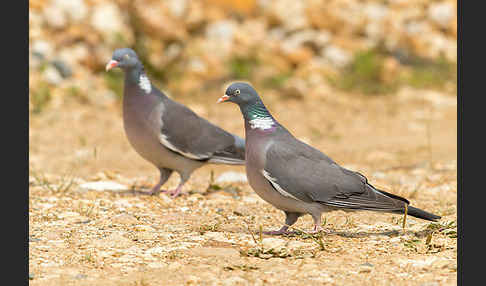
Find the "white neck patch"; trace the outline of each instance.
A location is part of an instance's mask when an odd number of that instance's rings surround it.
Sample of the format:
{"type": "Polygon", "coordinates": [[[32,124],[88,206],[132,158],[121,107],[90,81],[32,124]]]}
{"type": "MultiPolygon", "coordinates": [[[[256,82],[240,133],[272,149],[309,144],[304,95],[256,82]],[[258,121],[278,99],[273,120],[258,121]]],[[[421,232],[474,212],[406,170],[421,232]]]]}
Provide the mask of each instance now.
{"type": "Polygon", "coordinates": [[[274,120],[270,117],[258,117],[254,119],[249,121],[250,127],[253,129],[257,128],[263,130],[265,130],[273,127],[274,123],[274,120]]]}
{"type": "Polygon", "coordinates": [[[147,93],[147,94],[151,92],[152,87],[151,86],[150,80],[148,78],[145,74],[141,74],[139,78],[139,87],[147,93]]]}

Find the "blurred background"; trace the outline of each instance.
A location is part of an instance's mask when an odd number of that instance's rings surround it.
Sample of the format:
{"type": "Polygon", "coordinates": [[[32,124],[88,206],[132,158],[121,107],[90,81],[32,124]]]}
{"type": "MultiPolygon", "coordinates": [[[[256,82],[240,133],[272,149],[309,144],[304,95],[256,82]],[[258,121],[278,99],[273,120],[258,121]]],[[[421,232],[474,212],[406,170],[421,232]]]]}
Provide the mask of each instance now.
{"type": "MultiPolygon", "coordinates": [[[[355,150],[347,142],[360,138],[357,143],[376,149],[389,148],[393,158],[402,154],[397,144],[416,144],[431,153],[449,140],[455,149],[455,129],[457,30],[457,13],[456,0],[343,0],[335,1],[313,0],[169,0],[163,1],[141,0],[29,0],[29,94],[31,167],[60,171],[73,164],[96,158],[83,166],[87,174],[102,168],[123,166],[124,159],[115,154],[128,151],[126,162],[141,161],[126,142],[121,125],[121,102],[124,78],[120,71],[105,72],[104,67],[116,48],[131,47],[138,53],[153,83],[173,98],[187,105],[199,114],[237,134],[244,135],[241,116],[234,106],[217,106],[213,104],[231,81],[244,80],[252,83],[274,114],[300,138],[346,161],[346,154],[355,150]],[[445,119],[450,119],[450,126],[444,129],[445,119]],[[450,132],[446,140],[440,132],[450,132]],[[447,112],[437,107],[449,107],[447,112]]],[[[441,159],[428,154],[423,158],[441,159]]],[[[143,161],[143,170],[151,170],[143,161]]],[[[354,154],[351,161],[359,160],[354,154]]]]}
{"type": "Polygon", "coordinates": [[[355,91],[374,95],[395,92],[404,85],[420,88],[436,88],[454,93],[456,86],[457,24],[456,1],[446,0],[353,0],[335,1],[313,0],[294,1],[290,0],[170,0],[162,1],[140,0],[133,1],[117,0],[30,0],[29,7],[30,111],[40,112],[53,98],[74,95],[90,100],[109,100],[121,96],[121,74],[105,73],[104,68],[114,49],[122,47],[133,47],[144,63],[152,79],[160,83],[175,96],[192,93],[200,94],[202,89],[221,88],[221,84],[234,79],[246,79],[260,89],[268,88],[282,90],[281,94],[295,97],[324,96],[333,88],[355,91]]]}

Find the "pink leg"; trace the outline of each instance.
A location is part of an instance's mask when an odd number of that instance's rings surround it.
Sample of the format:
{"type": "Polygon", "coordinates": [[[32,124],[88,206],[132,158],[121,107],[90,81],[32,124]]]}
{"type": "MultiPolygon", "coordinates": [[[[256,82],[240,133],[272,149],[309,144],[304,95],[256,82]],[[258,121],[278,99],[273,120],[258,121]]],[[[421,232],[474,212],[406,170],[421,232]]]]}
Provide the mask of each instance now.
{"type": "Polygon", "coordinates": [[[189,179],[190,175],[191,174],[181,174],[179,173],[181,180],[179,184],[175,190],[168,192],[170,193],[172,198],[175,198],[180,195],[180,194],[182,190],[183,186],[188,179],[189,179]]]}
{"type": "Polygon", "coordinates": [[[285,224],[280,230],[274,231],[269,231],[263,232],[263,234],[272,235],[292,234],[294,234],[297,232],[289,231],[288,230],[289,226],[293,225],[301,215],[300,213],[296,213],[284,211],[284,212],[286,215],[286,219],[285,224]]]}
{"type": "Polygon", "coordinates": [[[169,191],[170,194],[172,198],[174,198],[180,195],[180,194],[182,190],[183,184],[180,184],[175,190],[171,191],[169,191]]]}
{"type": "Polygon", "coordinates": [[[160,188],[162,185],[162,183],[158,183],[158,184],[154,186],[151,190],[151,191],[148,192],[149,195],[156,195],[160,193],[161,192],[167,192],[167,190],[160,190],[160,188]]]}
{"type": "Polygon", "coordinates": [[[165,190],[160,190],[161,186],[167,181],[170,176],[172,172],[172,170],[163,168],[161,169],[159,169],[160,174],[160,178],[158,183],[147,193],[150,195],[156,195],[160,193],[161,192],[168,192],[165,190]]]}
{"type": "Polygon", "coordinates": [[[309,231],[309,233],[313,234],[318,233],[322,231],[324,231],[324,229],[319,225],[314,225],[314,227],[312,231],[309,231]]]}

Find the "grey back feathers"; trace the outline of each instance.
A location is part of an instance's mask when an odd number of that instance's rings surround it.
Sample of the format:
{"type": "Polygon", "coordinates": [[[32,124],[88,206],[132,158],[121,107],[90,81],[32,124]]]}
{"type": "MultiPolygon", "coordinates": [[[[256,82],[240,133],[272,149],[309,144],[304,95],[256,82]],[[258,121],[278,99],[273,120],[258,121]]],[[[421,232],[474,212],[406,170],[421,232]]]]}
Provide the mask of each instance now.
{"type": "Polygon", "coordinates": [[[191,110],[179,103],[166,100],[168,107],[162,116],[163,125],[161,130],[162,142],[168,148],[182,155],[192,159],[216,163],[239,164],[244,164],[244,143],[243,139],[228,132],[200,117],[191,110]]]}
{"type": "Polygon", "coordinates": [[[278,142],[271,145],[266,154],[265,170],[273,177],[278,178],[278,184],[289,193],[305,202],[317,202],[332,206],[354,209],[369,209],[385,211],[392,211],[403,209],[404,202],[392,199],[376,191],[361,174],[343,168],[321,152],[305,143],[298,140],[286,131],[272,139],[278,142]]]}

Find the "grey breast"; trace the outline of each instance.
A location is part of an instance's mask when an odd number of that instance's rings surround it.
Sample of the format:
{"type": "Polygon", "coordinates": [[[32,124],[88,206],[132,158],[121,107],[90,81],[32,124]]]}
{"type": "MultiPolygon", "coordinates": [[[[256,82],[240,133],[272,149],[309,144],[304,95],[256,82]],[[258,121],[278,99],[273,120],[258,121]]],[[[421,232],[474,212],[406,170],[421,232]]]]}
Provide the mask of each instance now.
{"type": "Polygon", "coordinates": [[[247,140],[246,151],[246,170],[249,184],[262,199],[279,209],[287,211],[300,212],[306,212],[308,208],[301,202],[293,198],[284,195],[270,183],[269,179],[264,174],[264,169],[266,162],[266,152],[274,142],[269,138],[270,134],[265,134],[257,130],[248,129],[247,132],[254,133],[246,137],[251,139],[247,140]]]}
{"type": "Polygon", "coordinates": [[[155,96],[149,95],[127,95],[126,92],[123,101],[123,118],[125,131],[128,139],[133,148],[144,158],[154,164],[159,165],[162,158],[160,153],[165,151],[159,142],[158,135],[162,126],[161,114],[164,112],[164,106],[155,96]]]}

